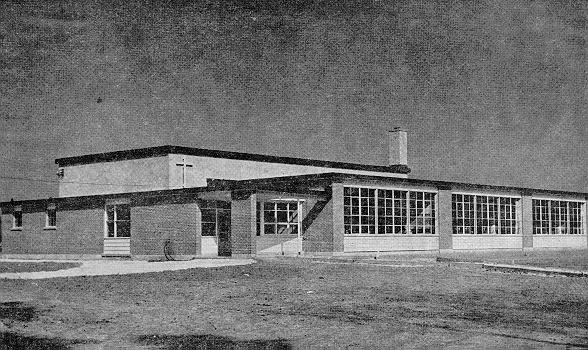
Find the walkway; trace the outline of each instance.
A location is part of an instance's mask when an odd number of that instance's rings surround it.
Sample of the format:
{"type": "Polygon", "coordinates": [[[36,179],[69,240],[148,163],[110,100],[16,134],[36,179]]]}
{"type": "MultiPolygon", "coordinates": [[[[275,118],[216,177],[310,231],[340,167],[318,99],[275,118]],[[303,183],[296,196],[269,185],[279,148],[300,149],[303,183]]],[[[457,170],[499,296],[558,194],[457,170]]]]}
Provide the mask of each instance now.
{"type": "Polygon", "coordinates": [[[81,263],[81,266],[68,269],[53,271],[26,272],[18,273],[0,273],[0,279],[40,279],[64,277],[90,276],[132,274],[143,273],[181,270],[185,269],[200,268],[208,268],[243,265],[254,263],[254,259],[197,259],[186,261],[171,261],[159,262],[112,260],[34,260],[0,259],[0,262],[29,262],[33,263],[46,262],[60,262],[81,263]]]}

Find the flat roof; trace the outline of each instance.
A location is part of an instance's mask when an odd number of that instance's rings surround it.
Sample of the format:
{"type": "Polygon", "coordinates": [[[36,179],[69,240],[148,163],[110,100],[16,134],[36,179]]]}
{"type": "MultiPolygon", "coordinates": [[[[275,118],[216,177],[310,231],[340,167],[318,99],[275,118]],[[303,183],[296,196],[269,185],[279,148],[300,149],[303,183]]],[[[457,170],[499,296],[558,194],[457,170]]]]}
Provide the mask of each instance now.
{"type": "Polygon", "coordinates": [[[431,186],[441,189],[449,190],[456,189],[468,189],[475,190],[517,192],[521,194],[530,195],[534,194],[578,197],[588,200],[588,193],[519,187],[490,185],[420,179],[401,178],[389,176],[362,175],[332,172],[315,174],[265,178],[244,180],[209,179],[207,186],[203,187],[184,188],[120,193],[91,195],[75,197],[59,197],[44,199],[38,199],[0,202],[1,206],[39,203],[48,200],[58,202],[81,201],[89,201],[100,198],[111,198],[148,196],[150,197],[187,195],[213,191],[281,191],[293,193],[316,194],[320,192],[310,187],[323,186],[353,180],[370,182],[391,181],[398,185],[417,186],[431,186]]]}
{"type": "Polygon", "coordinates": [[[299,158],[265,155],[216,150],[197,148],[178,146],[165,145],[161,146],[126,150],[69,157],[56,159],[55,162],[58,166],[67,166],[137,159],[164,156],[170,154],[182,154],[186,155],[228,159],[252,161],[285,164],[333,168],[357,170],[390,173],[407,174],[411,172],[410,168],[405,165],[392,165],[388,166],[351,163],[299,158]]]}

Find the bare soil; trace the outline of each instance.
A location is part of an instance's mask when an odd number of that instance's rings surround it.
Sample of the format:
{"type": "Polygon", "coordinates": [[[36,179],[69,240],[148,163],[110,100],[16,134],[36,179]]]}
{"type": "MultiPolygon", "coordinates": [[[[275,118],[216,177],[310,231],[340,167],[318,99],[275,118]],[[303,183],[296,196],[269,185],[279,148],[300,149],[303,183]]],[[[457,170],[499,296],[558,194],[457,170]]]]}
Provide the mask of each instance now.
{"type": "Polygon", "coordinates": [[[550,349],[588,348],[588,279],[488,272],[473,264],[430,263],[426,266],[396,267],[366,263],[331,264],[307,259],[266,259],[252,265],[131,275],[0,281],[0,349],[27,348],[82,348],[193,349],[245,349],[368,348],[385,349],[398,348],[501,349],[505,348],[550,349]]]}

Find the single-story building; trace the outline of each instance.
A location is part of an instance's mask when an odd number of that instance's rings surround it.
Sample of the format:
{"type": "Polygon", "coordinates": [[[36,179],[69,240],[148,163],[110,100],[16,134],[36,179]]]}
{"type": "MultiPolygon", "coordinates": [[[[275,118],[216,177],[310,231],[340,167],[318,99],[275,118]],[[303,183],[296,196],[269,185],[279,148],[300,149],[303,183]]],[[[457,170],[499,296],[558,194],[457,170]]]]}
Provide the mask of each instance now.
{"type": "Polygon", "coordinates": [[[406,132],[396,129],[389,133],[389,165],[368,165],[271,156],[172,146],[154,147],[57,159],[59,184],[59,197],[31,200],[13,200],[0,203],[0,234],[3,257],[97,258],[114,256],[148,259],[166,256],[176,258],[221,256],[284,255],[319,255],[428,251],[495,249],[584,248],[588,246],[586,205],[588,193],[415,179],[410,178],[406,158],[406,132]]]}

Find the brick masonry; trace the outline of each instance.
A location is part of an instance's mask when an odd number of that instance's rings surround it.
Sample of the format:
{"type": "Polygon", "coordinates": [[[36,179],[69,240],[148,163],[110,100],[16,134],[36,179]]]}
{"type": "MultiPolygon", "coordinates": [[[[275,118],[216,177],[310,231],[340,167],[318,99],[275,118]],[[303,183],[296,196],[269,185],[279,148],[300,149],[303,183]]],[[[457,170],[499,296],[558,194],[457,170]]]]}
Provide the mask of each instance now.
{"type": "Polygon", "coordinates": [[[23,225],[21,230],[12,230],[12,210],[3,209],[2,213],[1,226],[2,234],[2,254],[12,255],[21,254],[66,254],[70,255],[87,254],[101,254],[104,234],[104,211],[102,203],[79,202],[64,206],[57,206],[57,224],[56,229],[45,229],[45,207],[39,203],[35,205],[23,205],[22,209],[23,215],[23,225]]]}
{"type": "Polygon", "coordinates": [[[448,250],[453,248],[453,240],[452,217],[452,194],[450,190],[439,190],[437,204],[437,211],[439,243],[439,249],[444,250],[448,250]]]}
{"type": "Polygon", "coordinates": [[[249,196],[240,196],[232,199],[231,208],[231,250],[232,256],[248,256],[256,253],[256,207],[257,197],[254,193],[249,196]]]}
{"type": "Polygon", "coordinates": [[[521,218],[522,248],[533,248],[533,221],[532,202],[532,198],[527,195],[523,195],[521,199],[521,218]]]}
{"type": "Polygon", "coordinates": [[[303,231],[303,252],[308,253],[315,253],[324,252],[329,253],[333,251],[333,229],[332,222],[333,209],[332,200],[324,201],[318,201],[314,200],[308,202],[307,210],[309,211],[313,208],[317,208],[316,216],[310,225],[303,231]]]}
{"type": "Polygon", "coordinates": [[[169,241],[169,252],[173,255],[200,255],[201,231],[200,218],[200,210],[196,198],[185,197],[176,198],[157,197],[134,201],[131,208],[131,255],[136,256],[144,255],[151,256],[164,256],[164,242],[169,241]]]}

